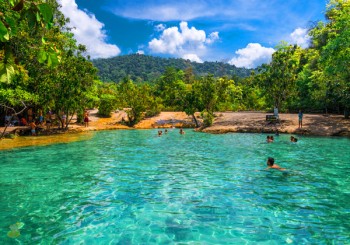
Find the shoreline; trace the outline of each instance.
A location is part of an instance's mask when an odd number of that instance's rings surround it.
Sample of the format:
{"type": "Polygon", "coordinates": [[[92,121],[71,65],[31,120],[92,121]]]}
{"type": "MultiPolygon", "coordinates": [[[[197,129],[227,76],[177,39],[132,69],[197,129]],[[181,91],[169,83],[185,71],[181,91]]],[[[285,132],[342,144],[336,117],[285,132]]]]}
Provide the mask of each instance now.
{"type": "Polygon", "coordinates": [[[213,125],[202,130],[204,132],[209,133],[220,134],[233,132],[254,133],[275,133],[277,129],[279,133],[290,134],[316,136],[339,136],[350,137],[350,120],[345,118],[341,115],[336,115],[330,114],[326,115],[320,114],[304,114],[303,121],[303,127],[298,129],[298,115],[286,113],[279,114],[280,122],[276,123],[267,122],[265,116],[272,113],[250,112],[224,112],[219,114],[218,112],[213,125]]]}
{"type": "MultiPolygon", "coordinates": [[[[298,129],[298,118],[297,114],[280,114],[280,123],[272,123],[266,121],[266,115],[270,113],[254,112],[221,112],[215,113],[216,117],[212,126],[205,128],[196,128],[192,121],[192,117],[187,115],[183,112],[162,112],[157,116],[144,119],[133,127],[129,127],[121,124],[121,119],[125,116],[125,112],[114,112],[110,118],[101,118],[97,116],[97,110],[90,110],[90,118],[89,127],[84,127],[84,125],[70,124],[67,131],[58,131],[52,134],[47,134],[36,136],[21,136],[14,139],[9,139],[5,138],[0,140],[0,150],[7,150],[20,147],[47,145],[57,143],[66,143],[79,140],[84,140],[92,135],[88,134],[94,131],[111,130],[127,130],[150,129],[158,129],[175,127],[176,128],[193,128],[195,131],[214,134],[239,133],[275,133],[277,129],[280,134],[289,134],[315,136],[333,136],[350,137],[350,119],[344,119],[342,115],[304,114],[303,123],[303,128],[298,129]]],[[[195,114],[200,122],[199,114],[195,114]]],[[[14,128],[8,128],[8,132],[14,128]]],[[[1,132],[4,128],[0,128],[1,132]]]]}

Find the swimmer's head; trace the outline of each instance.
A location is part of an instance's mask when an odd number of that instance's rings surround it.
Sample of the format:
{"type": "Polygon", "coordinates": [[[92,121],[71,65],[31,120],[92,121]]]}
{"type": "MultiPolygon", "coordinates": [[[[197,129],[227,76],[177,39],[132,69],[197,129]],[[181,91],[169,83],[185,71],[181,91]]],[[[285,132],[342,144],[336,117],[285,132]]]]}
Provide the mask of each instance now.
{"type": "Polygon", "coordinates": [[[268,167],[269,166],[273,166],[274,164],[274,158],[270,157],[268,157],[267,162],[268,167]]]}

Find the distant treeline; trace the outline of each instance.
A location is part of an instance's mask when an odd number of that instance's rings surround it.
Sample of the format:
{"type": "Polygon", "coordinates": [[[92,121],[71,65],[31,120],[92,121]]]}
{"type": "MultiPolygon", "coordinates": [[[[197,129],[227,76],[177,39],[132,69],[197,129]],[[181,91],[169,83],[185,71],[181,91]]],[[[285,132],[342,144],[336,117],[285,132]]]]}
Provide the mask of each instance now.
{"type": "Polygon", "coordinates": [[[198,63],[183,59],[177,58],[165,58],[149,56],[145,55],[133,54],[132,55],[118,56],[113,58],[93,60],[93,63],[99,70],[98,74],[101,80],[105,82],[114,81],[118,82],[127,76],[135,82],[144,82],[142,81],[152,82],[161,76],[165,71],[167,67],[172,67],[179,70],[184,70],[191,69],[191,71],[196,76],[204,76],[210,74],[214,75],[214,77],[241,77],[239,78],[248,77],[251,73],[252,69],[238,68],[233,65],[221,62],[210,62],[198,63]]]}

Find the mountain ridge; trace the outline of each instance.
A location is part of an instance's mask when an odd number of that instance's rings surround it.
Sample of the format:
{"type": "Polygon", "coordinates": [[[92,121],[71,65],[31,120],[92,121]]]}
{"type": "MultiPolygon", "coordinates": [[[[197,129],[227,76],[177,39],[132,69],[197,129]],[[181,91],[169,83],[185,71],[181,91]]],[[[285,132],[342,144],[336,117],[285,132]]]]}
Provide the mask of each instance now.
{"type": "Polygon", "coordinates": [[[192,62],[188,60],[180,58],[165,58],[139,54],[132,54],[130,55],[117,56],[112,58],[103,58],[92,60],[92,62],[99,71],[98,74],[101,80],[105,82],[113,81],[117,82],[121,81],[124,77],[129,76],[134,82],[143,82],[145,81],[152,82],[163,74],[167,67],[172,67],[176,69],[186,70],[187,69],[192,69],[194,76],[203,76],[208,74],[212,74],[216,77],[221,77],[225,76],[232,77],[248,77],[253,69],[240,68],[223,62],[209,62],[207,61],[203,63],[192,62]]]}

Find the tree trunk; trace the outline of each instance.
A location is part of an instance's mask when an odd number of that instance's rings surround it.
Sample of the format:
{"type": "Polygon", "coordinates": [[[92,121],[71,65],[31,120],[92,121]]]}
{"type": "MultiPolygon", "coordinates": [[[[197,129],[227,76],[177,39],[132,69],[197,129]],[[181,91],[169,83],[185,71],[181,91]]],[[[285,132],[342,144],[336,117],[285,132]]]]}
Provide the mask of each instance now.
{"type": "Polygon", "coordinates": [[[9,121],[5,126],[5,128],[0,137],[1,140],[4,136],[7,128],[11,122],[11,121],[13,117],[18,115],[22,113],[27,107],[23,101],[21,101],[24,107],[21,111],[17,112],[16,112],[14,108],[9,107],[5,105],[0,105],[1,106],[6,107],[4,108],[9,109],[13,111],[15,113],[11,114],[11,117],[9,121]]]}
{"type": "Polygon", "coordinates": [[[6,128],[7,130],[9,124],[11,123],[12,117],[12,115],[10,121],[11,122],[6,123],[5,127],[0,137],[1,140],[4,136],[6,131],[6,128]]]}
{"type": "Polygon", "coordinates": [[[344,115],[345,119],[349,119],[349,115],[350,113],[348,108],[345,108],[344,111],[344,115]]]}
{"type": "Polygon", "coordinates": [[[194,113],[193,115],[192,113],[192,116],[195,122],[197,129],[199,126],[198,121],[197,120],[194,113]]]}

